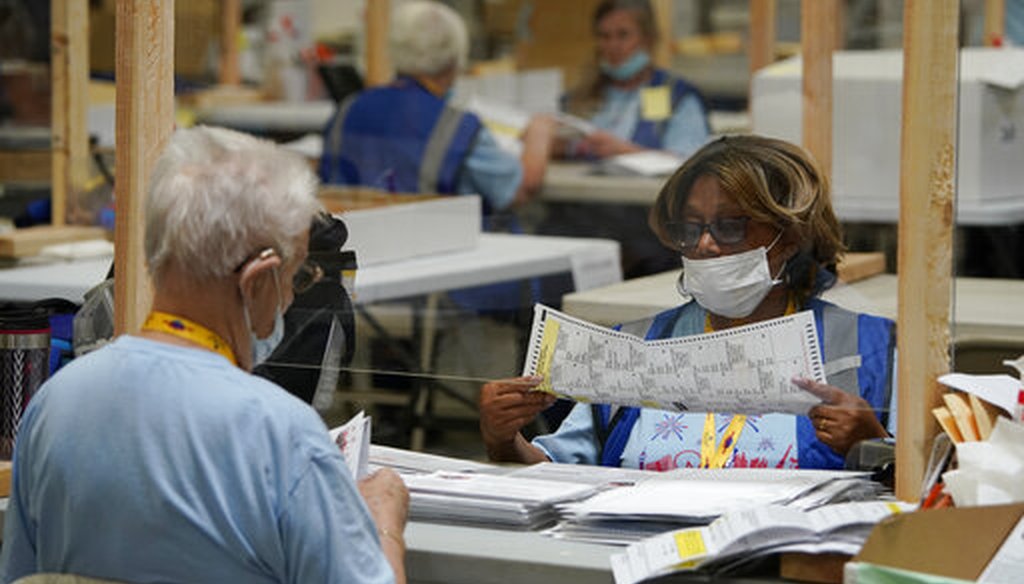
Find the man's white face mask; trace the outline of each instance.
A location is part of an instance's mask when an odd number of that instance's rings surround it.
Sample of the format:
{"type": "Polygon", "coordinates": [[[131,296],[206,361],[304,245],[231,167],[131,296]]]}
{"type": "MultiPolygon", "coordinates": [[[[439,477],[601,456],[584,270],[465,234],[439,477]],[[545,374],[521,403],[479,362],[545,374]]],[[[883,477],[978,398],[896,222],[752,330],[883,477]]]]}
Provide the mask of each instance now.
{"type": "Polygon", "coordinates": [[[742,318],[750,315],[764,299],[772,288],[781,282],[778,276],[772,277],[767,257],[767,253],[781,237],[781,230],[768,247],[762,246],[745,252],[706,259],[690,259],[683,255],[682,260],[684,267],[681,291],[692,296],[702,307],[715,314],[729,318],[742,318]]]}

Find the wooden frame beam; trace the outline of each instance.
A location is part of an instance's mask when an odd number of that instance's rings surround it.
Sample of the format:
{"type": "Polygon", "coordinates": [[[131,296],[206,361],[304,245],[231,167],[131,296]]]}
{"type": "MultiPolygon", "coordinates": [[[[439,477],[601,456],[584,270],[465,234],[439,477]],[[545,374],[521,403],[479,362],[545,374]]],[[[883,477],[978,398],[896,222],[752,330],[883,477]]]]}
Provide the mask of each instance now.
{"type": "Polygon", "coordinates": [[[238,85],[241,81],[239,62],[239,33],[242,19],[241,0],[221,0],[221,51],[219,67],[219,83],[225,85],[238,85]]]}
{"type": "Polygon", "coordinates": [[[832,54],[835,44],[835,20],[839,14],[837,0],[814,0],[801,2],[802,91],[802,144],[820,164],[826,176],[831,177],[832,157],[833,96],[832,54]]]}
{"type": "Polygon", "coordinates": [[[748,57],[749,71],[752,77],[755,72],[775,61],[777,0],[749,0],[749,26],[748,57]]]}
{"type": "Polygon", "coordinates": [[[651,5],[659,38],[652,55],[652,60],[657,66],[671,69],[674,43],[673,10],[673,0],[651,0],[651,5]]]}
{"type": "Polygon", "coordinates": [[[917,501],[928,455],[938,427],[930,411],[942,403],[937,377],[949,370],[951,276],[956,168],[957,79],[959,2],[955,0],[907,0],[904,9],[904,53],[900,177],[900,209],[898,243],[898,428],[896,478],[896,496],[906,501],[917,501]]]}
{"type": "Polygon", "coordinates": [[[151,302],[150,287],[146,273],[143,247],[144,209],[147,182],[151,171],[173,129],[174,121],[174,1],[118,0],[116,19],[116,84],[115,271],[115,334],[132,333],[139,329],[151,302]]]}
{"type": "Polygon", "coordinates": [[[365,20],[365,38],[366,86],[384,85],[391,80],[392,74],[388,48],[388,41],[390,22],[390,0],[366,0],[364,16],[365,20]]]}
{"type": "Polygon", "coordinates": [[[983,44],[986,46],[1001,46],[1003,42],[1005,34],[1005,20],[1006,0],[985,0],[984,9],[984,33],[983,44]]]}
{"type": "Polygon", "coordinates": [[[87,0],[51,0],[51,78],[52,82],[51,129],[51,224],[58,226],[65,225],[77,206],[77,201],[89,177],[89,141],[87,123],[87,111],[89,72],[89,13],[87,0]]]}

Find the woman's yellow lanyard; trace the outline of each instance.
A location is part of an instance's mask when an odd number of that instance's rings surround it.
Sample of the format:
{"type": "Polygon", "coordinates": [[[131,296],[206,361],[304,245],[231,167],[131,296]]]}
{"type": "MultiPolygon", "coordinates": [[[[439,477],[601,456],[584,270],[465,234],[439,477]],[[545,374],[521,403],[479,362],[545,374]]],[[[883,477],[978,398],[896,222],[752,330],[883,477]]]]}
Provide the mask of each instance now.
{"type": "Polygon", "coordinates": [[[199,324],[179,316],[158,311],[151,311],[143,325],[142,330],[164,333],[192,342],[223,356],[233,364],[237,365],[232,349],[222,337],[213,331],[199,324]]]}
{"type": "MultiPolygon", "coordinates": [[[[716,446],[716,434],[715,413],[708,412],[705,417],[705,421],[702,435],[700,468],[707,468],[716,469],[723,468],[731,459],[737,443],[746,423],[747,415],[734,415],[723,435],[721,442],[716,446]]],[[[790,315],[796,312],[795,300],[791,294],[786,307],[785,315],[790,315]]],[[[709,314],[705,322],[705,332],[713,332],[709,314]]]]}

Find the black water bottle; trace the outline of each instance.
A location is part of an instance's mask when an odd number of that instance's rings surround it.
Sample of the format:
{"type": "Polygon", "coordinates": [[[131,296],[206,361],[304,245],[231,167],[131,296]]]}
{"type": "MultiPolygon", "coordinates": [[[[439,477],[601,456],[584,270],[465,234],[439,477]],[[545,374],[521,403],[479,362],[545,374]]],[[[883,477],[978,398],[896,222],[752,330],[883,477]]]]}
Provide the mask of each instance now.
{"type": "Polygon", "coordinates": [[[49,311],[42,307],[8,306],[0,307],[0,460],[9,460],[12,456],[15,437],[23,413],[30,399],[49,374],[50,334],[49,311]]]}

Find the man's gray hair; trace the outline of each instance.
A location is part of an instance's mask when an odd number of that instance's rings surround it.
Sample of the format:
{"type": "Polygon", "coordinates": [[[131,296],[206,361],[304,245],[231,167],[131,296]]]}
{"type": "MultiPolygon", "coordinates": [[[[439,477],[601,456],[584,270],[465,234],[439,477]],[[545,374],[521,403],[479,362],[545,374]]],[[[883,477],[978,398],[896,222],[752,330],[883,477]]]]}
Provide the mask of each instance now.
{"type": "Polygon", "coordinates": [[[413,0],[398,6],[393,15],[390,32],[390,50],[392,62],[398,74],[415,75],[435,75],[453,67],[460,69],[465,66],[468,56],[468,32],[462,18],[448,6],[430,0],[413,0]]]}
{"type": "Polygon", "coordinates": [[[145,210],[145,250],[149,273],[156,284],[166,266],[176,265],[200,281],[227,276],[249,257],[271,246],[286,259],[292,257],[294,239],[309,227],[320,206],[316,197],[317,181],[307,162],[298,155],[279,148],[271,142],[227,129],[201,126],[176,131],[170,139],[151,176],[145,210]]]}

